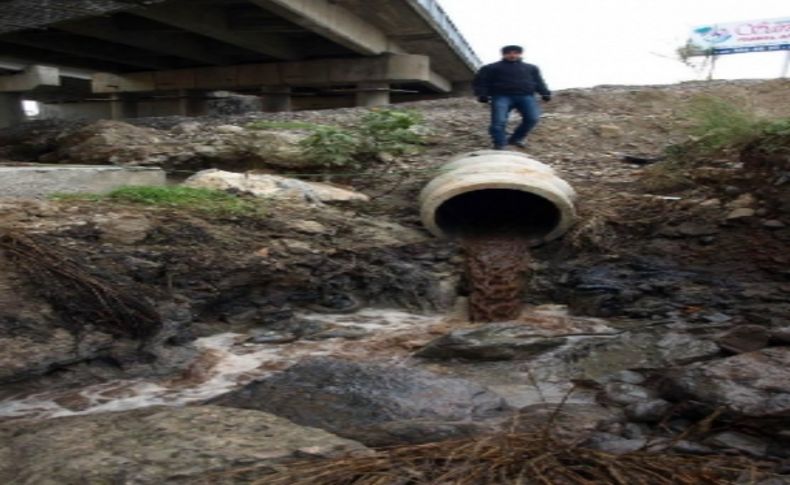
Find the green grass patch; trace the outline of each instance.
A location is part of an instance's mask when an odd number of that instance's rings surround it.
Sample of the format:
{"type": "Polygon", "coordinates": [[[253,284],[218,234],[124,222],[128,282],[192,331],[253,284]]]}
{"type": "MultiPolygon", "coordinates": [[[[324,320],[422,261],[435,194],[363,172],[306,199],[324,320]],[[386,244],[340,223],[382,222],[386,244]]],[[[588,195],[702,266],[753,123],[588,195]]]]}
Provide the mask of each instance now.
{"type": "Polygon", "coordinates": [[[111,201],[160,207],[194,210],[221,215],[261,215],[265,213],[263,200],[239,197],[219,190],[178,186],[126,186],[103,195],[93,194],[59,194],[52,197],[56,200],[77,201],[111,201]]]}

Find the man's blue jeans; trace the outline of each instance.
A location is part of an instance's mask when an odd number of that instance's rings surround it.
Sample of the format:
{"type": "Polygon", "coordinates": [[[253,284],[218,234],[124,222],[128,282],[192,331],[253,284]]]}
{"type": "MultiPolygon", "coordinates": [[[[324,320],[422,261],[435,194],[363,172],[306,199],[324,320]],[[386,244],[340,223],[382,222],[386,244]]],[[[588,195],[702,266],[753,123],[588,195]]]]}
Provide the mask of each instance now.
{"type": "Polygon", "coordinates": [[[524,140],[528,134],[538,123],[541,112],[540,107],[534,95],[496,95],[491,97],[491,125],[489,131],[495,147],[504,147],[510,142],[519,142],[524,140]],[[515,110],[522,116],[522,122],[509,138],[507,134],[507,124],[510,112],[515,110]]]}

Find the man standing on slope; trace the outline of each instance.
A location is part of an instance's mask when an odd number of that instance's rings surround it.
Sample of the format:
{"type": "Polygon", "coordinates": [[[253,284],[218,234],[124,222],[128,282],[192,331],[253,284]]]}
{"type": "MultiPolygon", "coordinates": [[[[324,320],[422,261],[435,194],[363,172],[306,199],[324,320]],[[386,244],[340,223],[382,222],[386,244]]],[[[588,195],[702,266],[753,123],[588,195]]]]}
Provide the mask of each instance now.
{"type": "Polygon", "coordinates": [[[493,141],[494,149],[503,150],[510,144],[525,149],[527,135],[538,123],[541,111],[534,95],[538,92],[545,103],[551,100],[551,93],[545,83],[537,66],[522,61],[523,48],[519,46],[511,45],[502,48],[502,60],[482,67],[478,72],[474,81],[474,91],[480,103],[491,103],[491,117],[490,134],[493,141]],[[522,116],[522,122],[509,138],[506,129],[510,112],[515,109],[522,116]]]}

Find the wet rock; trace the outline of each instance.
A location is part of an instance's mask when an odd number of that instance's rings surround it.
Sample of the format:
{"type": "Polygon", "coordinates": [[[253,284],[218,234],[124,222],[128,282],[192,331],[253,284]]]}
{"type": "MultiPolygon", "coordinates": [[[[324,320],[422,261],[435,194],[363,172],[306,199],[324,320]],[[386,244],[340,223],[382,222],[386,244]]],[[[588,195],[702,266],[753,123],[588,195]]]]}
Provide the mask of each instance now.
{"type": "Polygon", "coordinates": [[[783,327],[777,328],[771,330],[770,335],[771,339],[785,344],[790,344],[790,326],[783,327]]]}
{"type": "Polygon", "coordinates": [[[540,403],[521,408],[513,419],[513,425],[517,430],[531,432],[550,430],[553,436],[562,439],[576,439],[595,430],[605,424],[618,423],[622,420],[622,416],[615,411],[597,404],[575,403],[540,403]]]}
{"type": "Polygon", "coordinates": [[[356,340],[363,339],[371,334],[371,332],[362,327],[348,326],[343,326],[341,327],[336,327],[332,328],[306,336],[306,340],[316,340],[337,339],[356,340]]]}
{"type": "Polygon", "coordinates": [[[728,213],[726,217],[727,220],[734,220],[748,218],[755,216],[755,210],[750,208],[737,208],[728,213]]]}
{"type": "Polygon", "coordinates": [[[603,393],[603,397],[606,401],[622,405],[627,405],[651,399],[653,397],[650,390],[641,386],[620,382],[610,382],[604,386],[603,393]]]}
{"type": "Polygon", "coordinates": [[[98,332],[90,332],[77,337],[64,329],[55,327],[41,332],[5,336],[0,338],[0,382],[12,382],[31,378],[35,376],[44,374],[50,371],[84,361],[94,360],[111,354],[115,343],[111,335],[98,332]]]}
{"type": "Polygon", "coordinates": [[[634,452],[644,448],[648,445],[647,439],[643,438],[631,439],[608,433],[601,432],[597,432],[589,439],[585,441],[584,446],[594,449],[617,455],[634,452]]]}
{"type": "Polygon", "coordinates": [[[560,349],[552,355],[552,362],[556,362],[555,367],[566,367],[561,373],[577,378],[598,379],[614,372],[626,369],[655,369],[687,363],[710,358],[719,355],[720,349],[714,342],[698,338],[689,334],[659,329],[628,332],[612,337],[590,337],[577,341],[573,344],[560,349]]]}
{"type": "Polygon", "coordinates": [[[741,195],[732,201],[727,204],[728,207],[733,209],[746,208],[750,208],[755,206],[757,202],[756,198],[750,193],[746,193],[741,195]]]}
{"type": "Polygon", "coordinates": [[[261,410],[284,417],[298,424],[316,427],[372,445],[384,445],[402,442],[420,442],[467,434],[479,430],[478,421],[502,415],[506,408],[503,399],[487,389],[462,379],[446,378],[426,371],[376,364],[352,362],[329,358],[309,358],[273,376],[253,382],[240,389],[211,400],[210,404],[261,410]]]}
{"type": "Polygon", "coordinates": [[[740,325],[722,334],[716,338],[716,343],[724,350],[737,354],[759,350],[767,346],[771,337],[770,332],[767,328],[759,325],[740,325]]]}
{"type": "Polygon", "coordinates": [[[257,411],[210,406],[179,408],[154,407],[131,411],[58,418],[36,423],[10,423],[0,426],[0,457],[14,457],[0,460],[0,483],[68,484],[87,483],[124,483],[128,484],[194,482],[204,478],[207,473],[254,465],[273,466],[298,459],[338,456],[350,452],[365,453],[365,448],[358,443],[332,435],[322,430],[300,426],[281,418],[257,411]]]}
{"type": "Polygon", "coordinates": [[[298,339],[298,336],[292,333],[287,332],[267,331],[256,331],[250,335],[250,336],[246,341],[250,343],[261,344],[280,344],[293,342],[298,339]]]}
{"type": "Polygon", "coordinates": [[[200,172],[185,180],[184,185],[191,187],[221,190],[234,190],[260,197],[312,202],[317,203],[343,201],[367,201],[369,197],[360,193],[327,184],[315,182],[306,182],[301,180],[266,174],[229,172],[216,169],[208,169],[200,172]]]}
{"type": "Polygon", "coordinates": [[[771,347],[759,351],[740,354],[727,358],[693,364],[683,367],[666,371],[662,394],[671,400],[693,400],[702,412],[722,406],[731,415],[764,418],[790,415],[790,381],[787,370],[790,365],[790,347],[771,347]]]}
{"type": "Polygon", "coordinates": [[[372,247],[379,246],[385,246],[411,244],[422,242],[429,240],[427,233],[399,224],[384,220],[373,219],[368,221],[364,224],[358,224],[353,228],[353,232],[356,237],[363,241],[367,241],[367,244],[372,247]]]}
{"type": "Polygon", "coordinates": [[[477,360],[504,360],[525,359],[562,345],[566,342],[567,338],[544,336],[538,331],[522,324],[504,323],[494,323],[475,328],[456,330],[431,342],[415,354],[417,357],[446,359],[453,358],[461,358],[477,360]]]}
{"type": "Polygon", "coordinates": [[[325,234],[329,232],[328,228],[319,222],[315,221],[301,220],[303,221],[292,221],[288,223],[289,228],[302,233],[315,235],[320,234],[325,234]]]}
{"type": "Polygon", "coordinates": [[[285,319],[266,326],[266,330],[275,330],[281,332],[291,333],[301,338],[320,333],[330,331],[336,326],[328,322],[319,321],[297,318],[293,319],[285,319]]]}
{"type": "Polygon", "coordinates": [[[767,453],[769,446],[767,442],[760,438],[742,433],[731,431],[726,431],[713,435],[705,440],[705,444],[715,447],[734,450],[750,455],[758,457],[764,456],[767,453]]]}
{"type": "Polygon", "coordinates": [[[680,453],[689,454],[705,455],[714,453],[714,450],[710,447],[696,442],[685,440],[678,440],[672,442],[672,450],[680,453]]]}
{"type": "Polygon", "coordinates": [[[100,232],[100,237],[103,242],[118,244],[134,244],[142,241],[146,238],[154,226],[150,219],[142,215],[130,214],[114,214],[110,213],[97,217],[94,221],[100,232]]]}
{"type": "MultiPolygon", "coordinates": [[[[573,311],[579,314],[606,317],[625,315],[637,318],[651,318],[675,312],[679,305],[710,307],[717,301],[712,298],[712,290],[727,286],[721,275],[709,273],[701,269],[680,266],[674,262],[649,258],[641,258],[633,260],[577,265],[570,270],[556,287],[553,296],[561,302],[567,302],[573,311]]],[[[661,252],[674,251],[662,248],[661,252]]]]}
{"type": "Polygon", "coordinates": [[[666,417],[671,408],[671,404],[665,400],[659,399],[651,399],[651,400],[636,402],[628,405],[625,409],[626,416],[633,421],[642,422],[657,422],[666,417]]]}
{"type": "Polygon", "coordinates": [[[641,373],[630,370],[624,370],[601,377],[598,381],[604,383],[613,382],[619,382],[638,385],[645,382],[645,376],[641,373]]]}
{"type": "Polygon", "coordinates": [[[767,220],[763,222],[763,226],[770,229],[781,229],[786,227],[786,224],[779,220],[771,219],[773,220],[767,220]]]}

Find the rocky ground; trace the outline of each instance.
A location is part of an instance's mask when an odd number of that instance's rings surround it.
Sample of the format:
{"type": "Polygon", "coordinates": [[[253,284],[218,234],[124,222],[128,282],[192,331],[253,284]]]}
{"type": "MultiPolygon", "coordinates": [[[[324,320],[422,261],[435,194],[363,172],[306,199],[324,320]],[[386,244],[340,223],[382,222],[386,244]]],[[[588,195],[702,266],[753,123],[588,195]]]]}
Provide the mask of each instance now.
{"type": "Polygon", "coordinates": [[[7,483],[193,483],[211,472],[214,481],[248,482],[284,463],[354,453],[364,456],[377,446],[427,442],[544,425],[550,412],[556,433],[612,454],[650,452],[747,457],[760,465],[746,483],[787,483],[790,470],[790,227],[790,161],[779,143],[752,146],[681,170],[652,163],[670,146],[690,141],[683,109],[701,93],[742,101],[764,116],[788,116],[789,81],[687,83],[664,87],[605,87],[560,92],[549,105],[526,153],[553,166],[579,193],[579,222],[563,239],[536,250],[523,314],[517,321],[470,325],[464,315],[466,287],[458,248],[451,242],[434,240],[420,227],[415,199],[436,168],[454,154],[487,147],[485,108],[466,98],[408,104],[423,115],[430,138],[422,154],[381,159],[362,168],[317,169],[294,148],[308,134],[299,128],[252,129],[253,121],[350,125],[365,113],[360,109],[200,118],[164,118],[91,124],[40,122],[0,132],[0,157],[8,163],[70,163],[162,165],[179,181],[205,168],[255,171],[243,179],[209,171],[188,183],[229,190],[243,198],[265,194],[262,213],[220,213],[89,199],[35,200],[0,199],[0,400],[0,479],[7,483]],[[334,184],[327,186],[290,181],[291,177],[334,184]]]}

